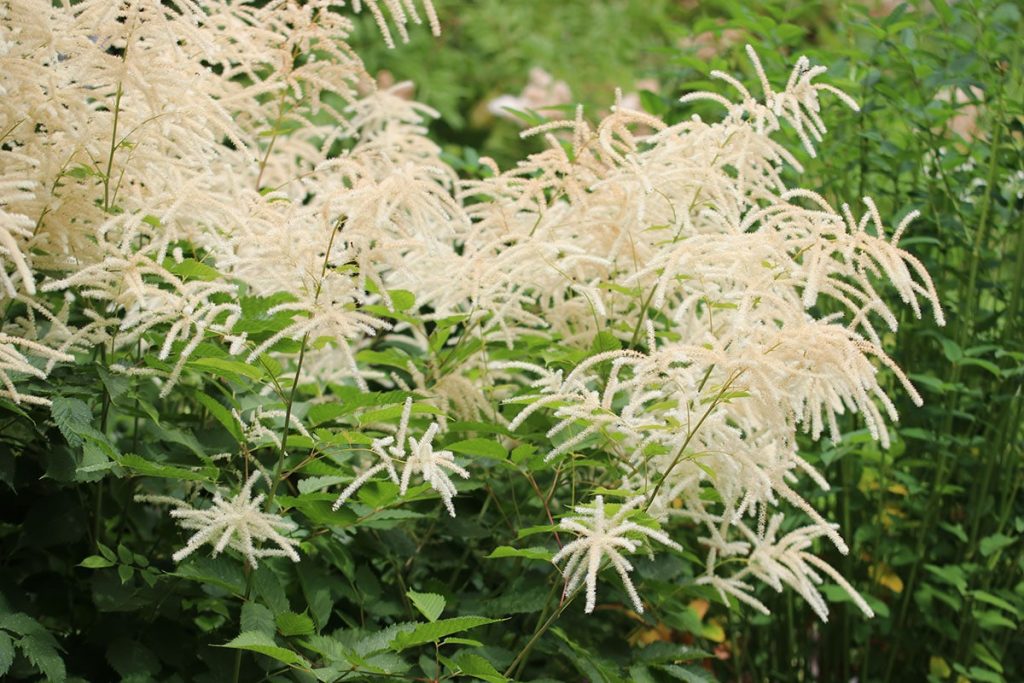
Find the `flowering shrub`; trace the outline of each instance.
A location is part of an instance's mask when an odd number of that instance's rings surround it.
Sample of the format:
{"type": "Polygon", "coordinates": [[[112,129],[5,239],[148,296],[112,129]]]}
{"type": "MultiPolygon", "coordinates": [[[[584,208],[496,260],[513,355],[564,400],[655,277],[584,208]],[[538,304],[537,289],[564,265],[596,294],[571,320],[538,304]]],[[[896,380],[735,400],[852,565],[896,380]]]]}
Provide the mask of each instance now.
{"type": "MultiPolygon", "coordinates": [[[[583,113],[524,131],[547,140],[547,148],[505,171],[485,159],[483,178],[460,179],[425,132],[432,110],[376,86],[347,42],[350,10],[325,2],[86,2],[49,5],[14,0],[0,4],[0,253],[5,316],[0,336],[0,395],[14,444],[7,484],[45,475],[54,505],[90,502],[91,528],[70,525],[67,550],[53,561],[91,569],[91,599],[99,612],[133,611],[164,591],[198,631],[196,641],[238,651],[230,662],[218,652],[177,667],[193,680],[235,680],[250,668],[326,681],[408,675],[464,675],[492,681],[519,676],[535,643],[584,591],[584,613],[628,602],[642,620],[648,583],[658,596],[703,596],[767,613],[757,584],[793,589],[826,621],[823,581],[835,582],[868,617],[873,608],[816,550],[820,538],[846,554],[843,532],[794,482],[829,485],[798,453],[798,433],[840,440],[839,416],[853,411],[884,447],[897,414],[884,386],[891,376],[919,403],[914,387],[882,349],[882,331],[898,327],[887,289],[919,318],[927,307],[941,326],[944,318],[928,273],[898,242],[915,214],[887,223],[867,196],[857,212],[783,180],[802,167],[787,142],[813,156],[827,133],[820,95],[856,110],[853,99],[819,79],[826,69],[799,58],[783,88],[774,87],[749,46],[761,94],[725,73],[712,72],[736,90],[735,99],[698,91],[683,97],[722,105],[721,119],[693,117],[675,125],[621,105],[595,123],[583,113]],[[475,595],[498,597],[482,614],[439,618],[449,603],[466,613],[475,601],[416,564],[435,534],[469,534],[497,513],[508,528],[484,536],[500,580],[471,579],[475,595]],[[525,568],[550,597],[525,611],[503,585],[525,568]],[[522,643],[488,623],[536,611],[534,636],[522,643]],[[46,455],[37,446],[53,426],[62,437],[46,455]],[[376,573],[394,584],[389,601],[381,598],[376,573]],[[525,548],[518,540],[534,532],[547,539],[525,548]],[[530,500],[519,501],[514,490],[527,482],[530,500]],[[432,643],[435,657],[408,658],[432,643]]],[[[64,681],[67,668],[30,600],[4,618],[5,669],[64,681]]],[[[132,633],[121,633],[106,658],[122,676],[155,676],[171,663],[132,633]]],[[[439,26],[430,2],[365,2],[389,44],[413,22],[439,26]]],[[[71,647],[92,638],[78,622],[52,625],[71,647]]],[[[690,655],[674,652],[635,665],[669,672],[690,655]]],[[[569,634],[557,629],[571,659],[580,653],[569,634]]],[[[169,619],[161,598],[152,619],[169,619]]]]}

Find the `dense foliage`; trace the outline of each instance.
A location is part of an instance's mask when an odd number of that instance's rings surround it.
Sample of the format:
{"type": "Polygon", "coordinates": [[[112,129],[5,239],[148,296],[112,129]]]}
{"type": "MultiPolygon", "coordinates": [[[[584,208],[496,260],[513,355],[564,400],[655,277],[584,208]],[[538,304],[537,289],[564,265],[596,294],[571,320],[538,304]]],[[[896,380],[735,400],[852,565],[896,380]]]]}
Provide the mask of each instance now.
{"type": "Polygon", "coordinates": [[[1024,256],[1024,103],[1017,5],[986,2],[876,8],[731,4],[607,3],[588,15],[584,3],[466,3],[423,3],[259,3],[55,2],[49,14],[30,1],[0,0],[0,306],[0,478],[6,486],[0,535],[0,672],[18,680],[600,680],[1014,680],[1024,676],[1024,533],[1022,412],[1024,256]],[[483,115],[489,98],[525,82],[531,65],[547,68],[597,106],[483,115]],[[362,63],[416,80],[418,105],[403,86],[376,85],[362,63]]]}

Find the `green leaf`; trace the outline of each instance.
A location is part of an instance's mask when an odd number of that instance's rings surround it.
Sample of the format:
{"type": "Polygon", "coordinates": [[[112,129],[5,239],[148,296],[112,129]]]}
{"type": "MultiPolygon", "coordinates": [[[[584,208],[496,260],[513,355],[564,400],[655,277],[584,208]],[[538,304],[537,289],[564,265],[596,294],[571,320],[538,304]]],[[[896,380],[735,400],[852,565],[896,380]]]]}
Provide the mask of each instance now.
{"type": "Polygon", "coordinates": [[[966,591],[967,585],[967,579],[963,570],[960,566],[954,565],[941,566],[930,564],[926,564],[925,569],[947,583],[953,586],[962,594],[966,591]]]}
{"type": "Polygon", "coordinates": [[[968,536],[960,523],[954,525],[943,522],[939,526],[953,535],[963,543],[968,543],[968,536]]]}
{"type": "Polygon", "coordinates": [[[188,362],[189,367],[214,371],[212,374],[219,374],[232,379],[243,377],[258,381],[264,378],[265,374],[263,369],[240,361],[221,358],[206,357],[193,359],[188,362]]]}
{"type": "Polygon", "coordinates": [[[228,409],[214,398],[207,394],[202,392],[196,392],[196,398],[210,413],[232,436],[236,442],[241,443],[244,439],[239,423],[228,409]]]}
{"type": "Polygon", "coordinates": [[[261,632],[246,631],[220,647],[250,651],[265,655],[290,666],[300,666],[308,669],[308,664],[304,658],[294,651],[278,645],[271,636],[261,632]]]}
{"type": "Polygon", "coordinates": [[[501,619],[493,619],[475,616],[467,616],[441,620],[425,624],[418,625],[412,631],[400,633],[391,641],[390,647],[396,651],[400,651],[413,646],[437,641],[446,636],[461,632],[481,626],[502,621],[501,619]]]}
{"type": "Polygon", "coordinates": [[[15,655],[13,641],[6,633],[0,631],[0,676],[6,675],[13,661],[15,655]]]}
{"type": "Polygon", "coordinates": [[[971,667],[968,672],[970,680],[977,681],[981,683],[1005,683],[1005,678],[1002,676],[992,671],[979,667],[971,667]]]}
{"type": "Polygon", "coordinates": [[[118,459],[118,464],[134,473],[142,475],[181,480],[208,481],[216,481],[220,472],[217,468],[210,466],[204,466],[200,468],[187,468],[154,462],[134,454],[125,454],[118,459]]]}
{"type": "Polygon", "coordinates": [[[517,534],[517,539],[521,539],[531,535],[542,533],[549,533],[557,531],[561,527],[557,524],[547,524],[543,525],[537,525],[520,528],[517,534]]]}
{"type": "Polygon", "coordinates": [[[283,507],[297,509],[313,522],[327,526],[345,527],[350,526],[355,522],[356,517],[349,506],[343,506],[336,510],[332,510],[333,503],[337,497],[336,493],[319,492],[306,494],[297,497],[287,496],[278,496],[277,501],[283,507]]]}
{"type": "Polygon", "coordinates": [[[654,664],[687,662],[695,660],[710,658],[712,654],[702,649],[687,645],[659,641],[650,644],[639,651],[637,659],[645,663],[654,664]]]}
{"type": "MultiPolygon", "coordinates": [[[[364,412],[359,418],[361,424],[367,424],[381,422],[397,422],[405,407],[400,404],[385,408],[364,412]]],[[[427,404],[413,404],[411,408],[411,415],[428,414],[443,415],[444,411],[427,404]]]]}
{"type": "Polygon", "coordinates": [[[306,417],[307,421],[312,427],[334,419],[348,412],[346,406],[340,403],[333,402],[331,403],[316,404],[310,407],[306,417]]]}
{"type": "Polygon", "coordinates": [[[222,555],[216,558],[202,557],[193,557],[189,562],[178,565],[177,571],[172,575],[196,581],[201,584],[213,584],[240,596],[245,592],[246,579],[239,564],[222,555]]]}
{"type": "Polygon", "coordinates": [[[80,447],[83,442],[81,434],[87,430],[91,430],[92,413],[87,404],[78,399],[59,396],[52,399],[51,414],[60,432],[71,446],[80,447]]]}
{"type": "Polygon", "coordinates": [[[396,311],[404,311],[413,307],[415,303],[415,298],[412,292],[400,289],[388,290],[387,292],[396,311]]]}
{"type": "Polygon", "coordinates": [[[484,647],[484,643],[477,640],[467,638],[455,637],[445,638],[441,645],[463,645],[471,647],[484,647]]]}
{"type": "Polygon", "coordinates": [[[78,566],[90,569],[99,569],[113,566],[115,563],[99,555],[92,555],[84,559],[78,566]]]}
{"type": "Polygon", "coordinates": [[[703,669],[695,666],[664,665],[659,668],[663,671],[675,679],[685,681],[688,683],[715,683],[715,679],[710,673],[703,669]]]}
{"type": "Polygon", "coordinates": [[[312,563],[300,563],[296,568],[301,588],[307,604],[307,608],[317,626],[317,630],[322,630],[330,619],[333,611],[333,602],[331,585],[326,566],[319,566],[312,563]]]}
{"type": "MultiPolygon", "coordinates": [[[[81,458],[75,473],[75,480],[81,482],[90,482],[99,481],[104,477],[104,473],[113,469],[116,465],[111,460],[107,450],[91,440],[87,440],[82,445],[81,458]]],[[[84,432],[86,439],[92,439],[92,435],[84,432]]],[[[106,441],[105,437],[102,441],[106,441]]]]}
{"type": "Polygon", "coordinates": [[[974,358],[965,358],[958,363],[963,366],[977,366],[987,371],[997,378],[1002,377],[1004,371],[999,366],[992,362],[984,359],[974,358]]]}
{"type": "Polygon", "coordinates": [[[278,629],[282,635],[289,636],[310,635],[315,632],[315,627],[312,619],[307,614],[299,614],[289,611],[277,615],[275,619],[278,629]]]}
{"type": "Polygon", "coordinates": [[[633,683],[658,683],[647,667],[638,664],[630,667],[629,672],[629,680],[633,683]]]}
{"type": "Polygon", "coordinates": [[[521,549],[514,548],[510,546],[499,546],[492,551],[485,559],[496,559],[512,557],[518,557],[533,560],[541,560],[549,562],[554,555],[552,551],[543,547],[532,547],[521,549]]]}
{"type": "Polygon", "coordinates": [[[185,259],[180,263],[172,262],[165,266],[169,271],[185,280],[215,281],[221,279],[222,275],[215,269],[201,262],[191,259],[185,259]]]}
{"type": "Polygon", "coordinates": [[[111,400],[115,403],[131,389],[132,384],[127,376],[113,374],[103,366],[97,366],[96,370],[111,400]]]}
{"type": "Polygon", "coordinates": [[[31,663],[52,683],[63,683],[66,679],[66,672],[64,663],[58,652],[55,639],[46,631],[27,635],[17,641],[17,646],[31,663]]]}
{"type": "Polygon", "coordinates": [[[123,683],[127,681],[151,681],[159,678],[157,674],[161,667],[159,659],[152,651],[141,643],[122,636],[113,641],[107,649],[106,656],[108,661],[121,677],[123,683]]]}
{"type": "Polygon", "coordinates": [[[430,593],[420,593],[410,590],[406,594],[420,613],[431,622],[435,622],[442,612],[445,606],[446,602],[444,597],[438,594],[430,593]]]}
{"type": "Polygon", "coordinates": [[[964,355],[960,346],[955,341],[940,336],[939,341],[946,359],[953,363],[956,363],[962,359],[964,355]]]}
{"type": "Polygon", "coordinates": [[[977,590],[972,593],[975,600],[997,607],[1011,613],[1016,617],[1019,617],[1019,612],[1014,606],[1007,601],[992,594],[981,590],[977,590]]]}
{"type": "Polygon", "coordinates": [[[980,541],[979,548],[982,555],[987,557],[1000,550],[1012,544],[1016,539],[1012,537],[1001,534],[994,534],[984,538],[980,541]]]}
{"type": "Polygon", "coordinates": [[[989,629],[993,627],[1002,627],[1012,629],[1016,629],[1017,625],[1014,621],[1008,618],[1001,613],[993,610],[980,611],[976,610],[972,613],[977,620],[979,626],[985,629],[989,629]]]}
{"type": "Polygon", "coordinates": [[[507,451],[498,443],[494,440],[481,438],[473,438],[445,445],[443,449],[462,454],[481,456],[502,460],[507,459],[508,455],[507,451]]]}
{"type": "Polygon", "coordinates": [[[275,619],[270,609],[263,605],[250,600],[242,604],[240,623],[241,632],[249,632],[262,633],[272,637],[276,630],[275,619]]]}
{"type": "Polygon", "coordinates": [[[255,592],[271,610],[275,616],[290,611],[290,605],[280,577],[267,564],[261,564],[252,574],[255,592]]]}
{"type": "Polygon", "coordinates": [[[948,3],[944,0],[931,0],[932,6],[941,18],[943,22],[947,24],[952,21],[953,15],[948,3]]]}
{"type": "Polygon", "coordinates": [[[454,658],[454,662],[464,675],[493,683],[503,683],[508,680],[505,676],[498,672],[490,662],[481,656],[467,651],[460,651],[458,655],[454,658]]]}

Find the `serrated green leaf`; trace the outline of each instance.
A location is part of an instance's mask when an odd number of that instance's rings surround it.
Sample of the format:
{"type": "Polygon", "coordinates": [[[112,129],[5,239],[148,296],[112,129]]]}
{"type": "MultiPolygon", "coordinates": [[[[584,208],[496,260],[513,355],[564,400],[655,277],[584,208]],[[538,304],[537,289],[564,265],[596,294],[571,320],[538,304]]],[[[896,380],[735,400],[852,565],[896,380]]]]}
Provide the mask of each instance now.
{"type": "Polygon", "coordinates": [[[222,358],[206,357],[193,359],[188,362],[189,367],[212,371],[212,374],[218,374],[233,378],[245,377],[252,380],[262,380],[266,375],[262,368],[239,361],[222,358]]]}
{"type": "Polygon", "coordinates": [[[304,658],[297,653],[276,643],[272,637],[260,632],[246,631],[220,647],[250,651],[265,655],[290,666],[300,666],[308,669],[308,664],[304,658]]]}
{"type": "Polygon", "coordinates": [[[205,466],[192,469],[150,461],[135,454],[125,454],[118,459],[117,463],[130,471],[140,475],[183,480],[206,481],[217,481],[219,471],[216,467],[205,466]]]}
{"type": "Polygon", "coordinates": [[[52,683],[63,683],[66,679],[66,670],[63,660],[60,656],[54,638],[47,632],[26,635],[17,641],[17,646],[29,661],[52,683]]]}
{"type": "Polygon", "coordinates": [[[255,594],[260,597],[265,605],[270,608],[275,617],[282,613],[290,611],[290,605],[283,585],[280,578],[271,567],[262,563],[252,574],[255,594]]]}
{"type": "Polygon", "coordinates": [[[316,404],[310,407],[306,417],[307,421],[310,425],[315,426],[334,419],[348,412],[347,407],[341,403],[333,402],[331,403],[316,404]]]}
{"type": "Polygon", "coordinates": [[[508,455],[507,451],[498,443],[494,440],[481,438],[473,438],[466,440],[458,441],[444,446],[444,450],[449,450],[455,453],[470,455],[481,456],[502,460],[507,459],[508,455]]]}
{"type": "Polygon", "coordinates": [[[446,602],[444,597],[438,594],[430,593],[420,593],[410,590],[405,593],[419,612],[431,622],[435,622],[444,609],[446,602]]]}
{"type": "Polygon", "coordinates": [[[165,266],[169,271],[185,280],[215,281],[223,278],[217,270],[206,264],[192,259],[184,259],[181,263],[171,262],[165,266]]]}
{"type": "Polygon", "coordinates": [[[496,670],[494,666],[487,660],[481,656],[467,651],[460,651],[453,661],[461,671],[465,675],[492,683],[504,683],[508,679],[496,670]]]}
{"type": "Polygon", "coordinates": [[[222,555],[216,558],[195,556],[186,563],[180,564],[173,575],[195,581],[201,584],[209,583],[218,586],[241,596],[245,591],[246,579],[239,564],[222,555]]]}
{"type": "Polygon", "coordinates": [[[5,633],[0,631],[0,676],[5,675],[8,671],[13,662],[15,654],[13,640],[5,633]]]}
{"type": "Polygon", "coordinates": [[[227,408],[210,395],[202,392],[196,392],[196,398],[210,413],[232,436],[236,442],[241,443],[244,439],[240,425],[228,408],[227,408]]]}
{"type": "Polygon", "coordinates": [[[242,605],[240,620],[240,628],[242,632],[251,632],[262,633],[272,637],[276,630],[276,626],[274,617],[270,609],[263,605],[250,600],[246,602],[242,605]]]}
{"type": "Polygon", "coordinates": [[[504,620],[473,616],[467,616],[441,620],[425,624],[417,625],[412,631],[405,633],[400,633],[391,641],[390,646],[393,650],[400,651],[418,645],[437,641],[446,636],[458,633],[485,625],[499,622],[504,620]]]}
{"type": "Polygon", "coordinates": [[[477,640],[467,638],[455,637],[445,638],[441,645],[463,645],[471,647],[484,647],[484,643],[477,640]]]}
{"type": "Polygon", "coordinates": [[[28,615],[20,612],[0,615],[0,629],[4,629],[18,635],[47,634],[46,629],[37,621],[28,615]]]}
{"type": "Polygon", "coordinates": [[[310,563],[300,563],[296,568],[301,588],[307,604],[310,614],[317,626],[317,630],[322,630],[330,619],[333,611],[333,601],[330,580],[326,569],[310,563]]]}
{"type": "Polygon", "coordinates": [[[510,546],[499,546],[492,551],[485,559],[496,559],[513,557],[534,560],[550,561],[554,554],[551,550],[539,546],[520,549],[514,548],[510,546]]]}
{"type": "Polygon", "coordinates": [[[79,447],[83,444],[82,432],[91,429],[92,414],[88,405],[79,399],[59,396],[52,399],[51,414],[60,432],[71,446],[79,447]]]}
{"type": "MultiPolygon", "coordinates": [[[[380,422],[397,422],[405,407],[400,404],[376,410],[366,412],[360,415],[359,419],[362,424],[368,424],[380,422]]],[[[410,411],[412,415],[419,415],[426,414],[441,415],[445,412],[431,405],[423,404],[413,404],[410,411]]]]}
{"type": "Polygon", "coordinates": [[[275,616],[275,621],[278,629],[282,635],[288,636],[312,635],[315,631],[315,626],[313,621],[307,614],[299,614],[292,612],[284,612],[275,616]]]}

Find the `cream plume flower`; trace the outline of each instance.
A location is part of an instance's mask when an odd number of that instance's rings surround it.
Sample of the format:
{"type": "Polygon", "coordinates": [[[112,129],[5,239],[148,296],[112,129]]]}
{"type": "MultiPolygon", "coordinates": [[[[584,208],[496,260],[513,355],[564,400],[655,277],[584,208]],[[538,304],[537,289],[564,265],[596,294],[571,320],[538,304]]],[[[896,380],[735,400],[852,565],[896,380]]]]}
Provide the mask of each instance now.
{"type": "Polygon", "coordinates": [[[454,454],[449,451],[435,451],[432,443],[441,426],[433,422],[421,438],[407,436],[409,419],[411,414],[412,402],[411,396],[405,402],[396,435],[374,440],[371,445],[372,452],[379,458],[379,462],[358,475],[341,493],[331,508],[336,510],[364,484],[378,472],[385,471],[393,482],[400,486],[399,495],[407,493],[413,474],[419,473],[440,496],[451,517],[456,516],[452,499],[458,493],[448,474],[449,470],[465,479],[471,475],[468,471],[454,462],[454,454]],[[395,467],[395,462],[404,464],[400,477],[395,467]]]}
{"type": "Polygon", "coordinates": [[[577,505],[574,509],[578,516],[563,518],[560,523],[561,528],[576,534],[580,537],[566,545],[551,559],[554,564],[567,559],[562,571],[567,583],[564,591],[569,594],[584,582],[586,587],[585,613],[593,612],[596,601],[596,583],[602,560],[606,557],[616,569],[635,608],[640,613],[644,612],[641,600],[628,574],[634,568],[622,555],[622,551],[633,553],[639,549],[643,537],[648,537],[676,550],[682,550],[681,546],[663,532],[626,520],[630,513],[644,501],[644,497],[638,496],[622,505],[611,518],[606,517],[603,496],[597,495],[592,506],[577,505]]]}
{"type": "Polygon", "coordinates": [[[254,570],[258,565],[257,558],[284,556],[295,562],[301,561],[295,548],[300,542],[284,536],[279,532],[296,530],[297,524],[274,514],[263,512],[260,507],[265,498],[265,493],[252,498],[252,487],[264,475],[257,469],[250,476],[236,496],[227,502],[219,492],[215,493],[210,508],[196,509],[177,499],[165,497],[137,496],[137,500],[148,502],[167,503],[178,506],[169,513],[183,529],[195,531],[184,547],[172,555],[174,562],[180,562],[205,544],[212,544],[214,557],[228,547],[240,551],[254,570]],[[276,547],[259,547],[262,542],[272,543],[276,547]]]}

